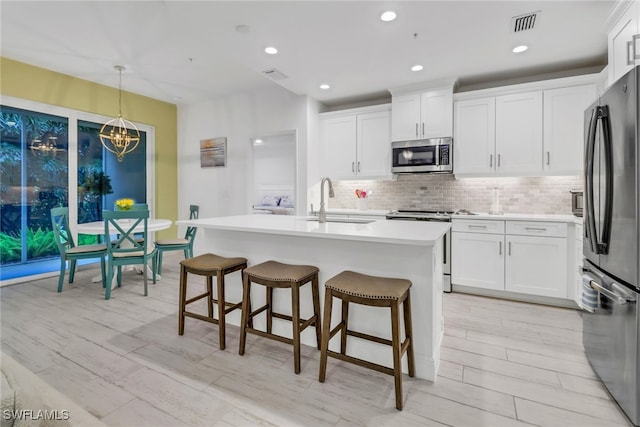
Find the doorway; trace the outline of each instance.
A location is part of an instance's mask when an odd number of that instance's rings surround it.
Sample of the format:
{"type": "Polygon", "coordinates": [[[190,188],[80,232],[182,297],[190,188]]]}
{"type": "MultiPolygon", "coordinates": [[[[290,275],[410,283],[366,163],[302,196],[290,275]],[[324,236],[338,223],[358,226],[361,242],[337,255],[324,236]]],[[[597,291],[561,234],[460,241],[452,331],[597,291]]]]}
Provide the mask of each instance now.
{"type": "Polygon", "coordinates": [[[282,132],[251,138],[253,166],[253,181],[251,189],[251,204],[253,213],[270,214],[295,214],[297,182],[297,144],[295,131],[286,131],[282,132]]]}

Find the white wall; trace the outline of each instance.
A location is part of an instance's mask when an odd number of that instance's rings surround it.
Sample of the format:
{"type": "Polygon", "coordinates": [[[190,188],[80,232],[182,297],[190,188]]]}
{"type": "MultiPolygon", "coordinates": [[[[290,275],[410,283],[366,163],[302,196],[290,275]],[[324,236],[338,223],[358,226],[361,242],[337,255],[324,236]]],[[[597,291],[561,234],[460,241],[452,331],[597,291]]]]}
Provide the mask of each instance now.
{"type": "Polygon", "coordinates": [[[200,205],[200,218],[245,214],[250,212],[253,181],[251,139],[258,135],[275,134],[284,131],[294,131],[297,138],[297,157],[298,179],[296,205],[304,207],[306,203],[307,171],[307,155],[309,106],[316,104],[305,96],[296,95],[278,86],[266,90],[234,94],[190,105],[179,105],[178,110],[178,190],[179,218],[188,218],[188,204],[200,205]],[[199,140],[227,136],[227,167],[200,168],[199,140]]]}

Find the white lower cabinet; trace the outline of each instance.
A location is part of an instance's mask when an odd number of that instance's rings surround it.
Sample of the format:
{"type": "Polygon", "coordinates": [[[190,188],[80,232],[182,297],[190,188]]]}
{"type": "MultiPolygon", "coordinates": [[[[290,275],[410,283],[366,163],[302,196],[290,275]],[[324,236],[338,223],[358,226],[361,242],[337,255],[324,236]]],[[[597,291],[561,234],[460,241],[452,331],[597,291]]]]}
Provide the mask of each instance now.
{"type": "Polygon", "coordinates": [[[565,299],[574,297],[567,294],[568,274],[567,224],[554,222],[467,220],[454,220],[452,227],[452,284],[470,287],[565,299]]]}
{"type": "Polygon", "coordinates": [[[503,255],[504,235],[460,232],[452,232],[452,283],[457,284],[487,289],[504,290],[504,264],[505,260],[503,255]]]}
{"type": "Polygon", "coordinates": [[[567,298],[567,239],[558,237],[545,237],[506,235],[505,291],[561,298],[567,298]]]}

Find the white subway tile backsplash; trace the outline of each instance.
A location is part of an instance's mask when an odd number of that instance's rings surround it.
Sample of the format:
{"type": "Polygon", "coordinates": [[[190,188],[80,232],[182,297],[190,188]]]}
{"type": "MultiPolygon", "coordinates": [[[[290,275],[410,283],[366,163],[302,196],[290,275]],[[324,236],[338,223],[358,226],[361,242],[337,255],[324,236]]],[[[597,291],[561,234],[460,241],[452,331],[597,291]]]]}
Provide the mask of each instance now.
{"type": "Polygon", "coordinates": [[[413,208],[439,210],[448,210],[467,209],[474,212],[488,212],[492,201],[493,189],[497,187],[500,191],[500,202],[504,213],[565,214],[571,214],[571,199],[570,190],[583,190],[583,178],[579,176],[546,177],[482,178],[456,178],[452,175],[430,174],[418,174],[414,175],[399,175],[397,181],[334,181],[335,198],[330,199],[329,204],[330,208],[355,209],[356,205],[355,188],[364,189],[369,193],[368,209],[387,210],[403,208],[413,208]]]}

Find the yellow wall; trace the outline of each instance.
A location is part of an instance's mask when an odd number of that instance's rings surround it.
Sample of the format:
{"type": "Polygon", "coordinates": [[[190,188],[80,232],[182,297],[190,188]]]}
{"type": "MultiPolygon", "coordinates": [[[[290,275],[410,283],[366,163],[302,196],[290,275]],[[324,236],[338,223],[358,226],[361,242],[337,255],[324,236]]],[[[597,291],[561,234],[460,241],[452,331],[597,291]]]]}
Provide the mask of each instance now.
{"type": "MultiPolygon", "coordinates": [[[[81,111],[113,117],[118,113],[118,89],[113,88],[12,60],[0,56],[0,94],[81,111]]],[[[176,105],[143,96],[125,92],[122,101],[122,113],[130,121],[155,126],[155,201],[156,217],[176,220],[178,215],[177,202],[177,109],[176,105]]],[[[175,230],[171,229],[158,233],[160,237],[175,236],[175,230]]]]}

